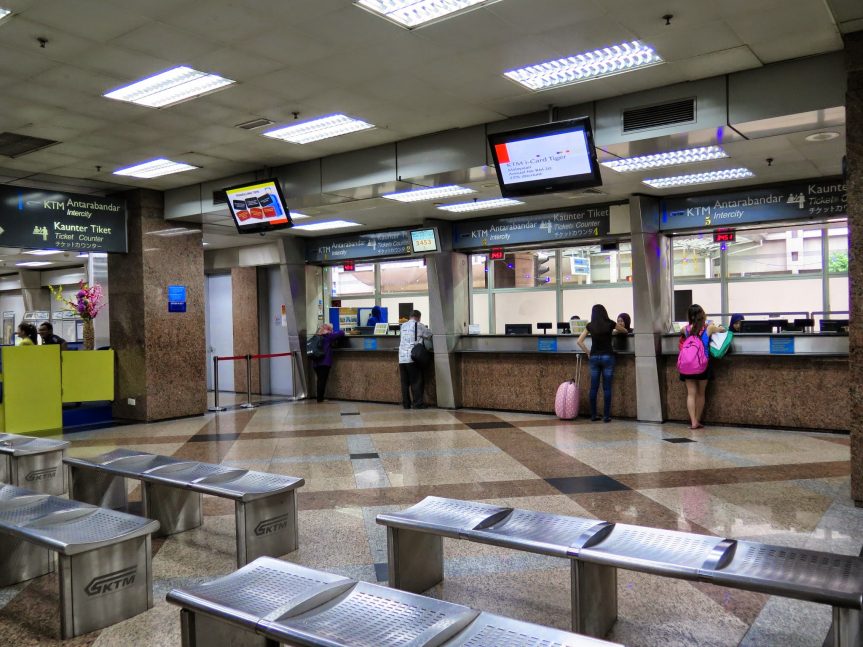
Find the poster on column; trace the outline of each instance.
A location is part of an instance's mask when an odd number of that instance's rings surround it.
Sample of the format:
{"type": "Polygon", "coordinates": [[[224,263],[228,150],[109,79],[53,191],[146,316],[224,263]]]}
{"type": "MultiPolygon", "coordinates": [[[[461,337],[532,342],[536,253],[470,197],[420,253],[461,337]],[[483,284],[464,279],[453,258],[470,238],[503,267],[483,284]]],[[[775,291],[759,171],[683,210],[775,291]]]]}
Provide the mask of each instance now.
{"type": "Polygon", "coordinates": [[[818,219],[829,217],[845,217],[847,213],[847,200],[846,185],[842,179],[829,180],[820,179],[806,182],[797,182],[780,185],[753,187],[737,191],[717,194],[703,194],[681,197],[671,197],[662,200],[660,229],[666,231],[712,227],[732,227],[743,224],[795,220],[818,219]]]}
{"type": "Polygon", "coordinates": [[[74,251],[113,252],[127,253],[126,203],[121,199],[10,186],[0,186],[0,247],[15,247],[29,249],[52,249],[74,251]]]}
{"type": "Polygon", "coordinates": [[[453,225],[454,240],[452,245],[456,249],[469,249],[493,246],[510,246],[516,244],[597,238],[608,234],[610,229],[610,204],[592,205],[572,209],[542,212],[502,218],[457,222],[453,225]]]}

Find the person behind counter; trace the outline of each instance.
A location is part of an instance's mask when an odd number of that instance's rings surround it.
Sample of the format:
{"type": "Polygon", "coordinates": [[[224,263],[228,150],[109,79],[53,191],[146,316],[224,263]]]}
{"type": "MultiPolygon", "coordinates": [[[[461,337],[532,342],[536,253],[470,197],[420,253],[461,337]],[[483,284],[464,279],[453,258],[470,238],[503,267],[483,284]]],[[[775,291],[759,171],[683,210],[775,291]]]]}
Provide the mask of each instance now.
{"type": "Polygon", "coordinates": [[[377,323],[384,323],[382,319],[382,314],[381,310],[379,306],[374,306],[371,311],[366,323],[366,326],[370,327],[374,327],[377,323]]]}
{"type": "Polygon", "coordinates": [[[741,322],[745,320],[745,318],[742,314],[736,313],[732,314],[729,325],[729,329],[735,334],[741,332],[741,322]]]}
{"type": "Polygon", "coordinates": [[[589,355],[589,363],[591,379],[589,398],[592,421],[598,421],[597,408],[597,397],[600,381],[602,382],[604,411],[603,422],[610,422],[612,380],[615,366],[615,357],[612,345],[612,336],[619,325],[609,318],[606,308],[600,304],[595,304],[592,309],[590,321],[579,337],[577,341],[583,352],[589,355]],[[586,348],[585,340],[589,333],[591,337],[591,349],[586,348]]]}
{"type": "Polygon", "coordinates": [[[681,332],[681,345],[688,336],[699,336],[706,355],[706,368],[702,373],[691,375],[680,374],[680,380],[685,382],[687,389],[687,408],[691,422],[691,430],[705,427],[701,422],[705,406],[707,382],[712,379],[712,369],[709,348],[711,335],[717,332],[726,332],[725,328],[707,321],[705,312],[699,304],[692,304],[688,310],[688,325],[681,332]]]}
{"type": "Polygon", "coordinates": [[[401,325],[400,331],[399,358],[399,368],[402,397],[402,404],[404,408],[424,409],[424,391],[423,368],[412,360],[411,353],[414,345],[432,337],[429,328],[420,322],[421,314],[419,310],[413,310],[410,319],[401,325]]]}
{"type": "Polygon", "coordinates": [[[617,324],[615,329],[615,333],[620,334],[630,334],[634,331],[631,325],[631,316],[627,313],[624,312],[619,314],[617,318],[617,324]]]}
{"type": "Polygon", "coordinates": [[[333,344],[346,334],[342,331],[334,331],[331,323],[324,323],[317,330],[316,335],[321,338],[323,356],[311,359],[316,376],[316,398],[318,403],[323,402],[330,370],[333,362],[333,344]]]}
{"type": "Polygon", "coordinates": [[[42,340],[42,345],[60,345],[62,351],[68,350],[68,345],[66,340],[58,336],[53,333],[53,327],[51,323],[46,321],[40,324],[38,328],[38,333],[42,340]]]}
{"type": "Polygon", "coordinates": [[[16,335],[18,338],[16,345],[21,346],[33,346],[37,345],[38,336],[36,326],[31,323],[23,322],[17,327],[16,335]]]}

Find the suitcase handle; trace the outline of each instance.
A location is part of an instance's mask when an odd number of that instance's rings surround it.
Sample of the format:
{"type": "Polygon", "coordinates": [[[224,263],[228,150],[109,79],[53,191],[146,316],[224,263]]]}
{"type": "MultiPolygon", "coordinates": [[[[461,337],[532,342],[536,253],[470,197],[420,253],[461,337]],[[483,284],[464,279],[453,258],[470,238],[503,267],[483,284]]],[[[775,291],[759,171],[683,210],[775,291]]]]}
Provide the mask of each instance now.
{"type": "Polygon", "coordinates": [[[574,382],[577,388],[580,388],[581,376],[582,357],[583,353],[578,353],[577,355],[575,373],[574,382]]]}

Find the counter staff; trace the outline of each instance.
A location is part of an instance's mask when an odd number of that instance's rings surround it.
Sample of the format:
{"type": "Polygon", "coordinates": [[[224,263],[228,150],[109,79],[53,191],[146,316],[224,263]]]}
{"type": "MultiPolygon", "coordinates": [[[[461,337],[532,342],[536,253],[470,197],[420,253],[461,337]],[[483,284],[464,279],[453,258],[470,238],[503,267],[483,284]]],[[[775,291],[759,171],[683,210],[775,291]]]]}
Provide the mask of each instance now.
{"type": "Polygon", "coordinates": [[[68,351],[68,345],[66,340],[58,336],[53,333],[53,327],[51,323],[46,321],[40,324],[38,328],[38,333],[42,340],[42,345],[61,345],[61,351],[68,351]]]}

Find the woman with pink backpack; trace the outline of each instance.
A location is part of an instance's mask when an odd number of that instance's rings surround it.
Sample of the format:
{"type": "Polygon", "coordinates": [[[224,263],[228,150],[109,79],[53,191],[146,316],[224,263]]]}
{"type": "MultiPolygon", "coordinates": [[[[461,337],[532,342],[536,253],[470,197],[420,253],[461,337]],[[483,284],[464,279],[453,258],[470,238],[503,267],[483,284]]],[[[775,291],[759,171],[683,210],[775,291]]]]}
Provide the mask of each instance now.
{"type": "Polygon", "coordinates": [[[712,377],[709,348],[711,335],[717,332],[725,332],[724,327],[706,321],[706,315],[701,305],[693,304],[688,309],[688,325],[681,332],[677,365],[681,381],[685,381],[687,388],[687,408],[691,422],[691,429],[703,428],[701,421],[704,409],[707,383],[712,377]]]}

